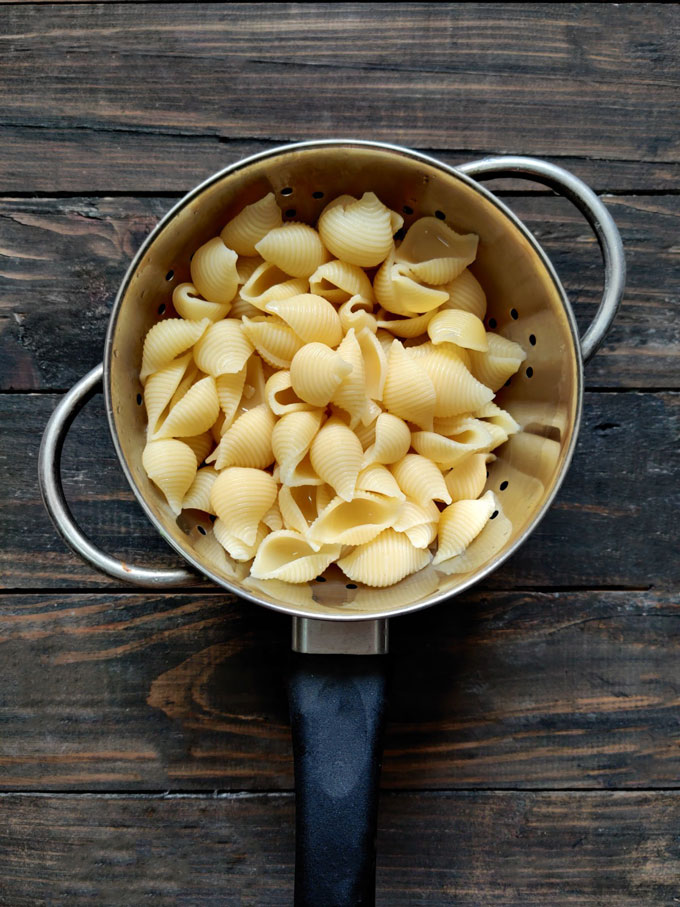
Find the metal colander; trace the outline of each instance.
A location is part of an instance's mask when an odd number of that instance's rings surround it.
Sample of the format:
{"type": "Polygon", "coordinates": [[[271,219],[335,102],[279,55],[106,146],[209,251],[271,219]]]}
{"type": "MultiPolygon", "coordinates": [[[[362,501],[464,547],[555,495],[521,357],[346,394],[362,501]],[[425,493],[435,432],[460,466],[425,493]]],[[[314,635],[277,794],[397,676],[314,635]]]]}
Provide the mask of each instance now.
{"type": "Polygon", "coordinates": [[[563,480],[575,446],[582,405],[583,364],[601,342],[612,321],[623,292],[625,269],[620,236],[609,214],[589,188],[568,172],[543,161],[509,157],[489,159],[452,169],[428,157],[402,148],[356,141],[324,141],[287,146],[245,160],[213,176],[176,205],[149,236],[127,272],[114,304],[105,346],[104,361],[62,398],[45,431],[39,461],[40,482],[47,509],[66,542],[92,565],[115,578],[148,587],[168,588],[196,580],[188,570],[156,570],[128,565],[96,548],[76,525],[65,502],[60,477],[60,453],[64,437],[79,407],[103,378],[110,427],[120,461],[134,493],[155,527],[195,570],[248,600],[293,615],[293,645],[300,653],[289,684],[297,789],[295,904],[300,906],[372,904],[374,895],[377,794],[385,696],[385,659],[357,657],[387,651],[387,618],[422,608],[465,590],[491,572],[524,541],[546,511],[563,480]],[[465,573],[448,574],[430,566],[386,589],[369,589],[348,581],[336,566],[308,585],[294,586],[275,581],[234,581],[202,557],[195,544],[211,525],[184,514],[177,520],[142,468],[146,422],[139,376],[144,336],[154,323],[171,313],[172,287],[190,278],[190,255],[246,205],[273,191],[288,219],[314,223],[328,201],[343,193],[358,196],[372,190],[389,207],[404,214],[405,226],[424,214],[440,217],[458,232],[480,235],[478,257],[471,269],[487,293],[487,327],[520,344],[528,354],[519,371],[498,394],[497,402],[518,420],[523,430],[495,451],[497,458],[490,466],[486,487],[497,495],[499,510],[484,532],[495,533],[494,554],[465,573]],[[604,296],[591,327],[580,341],[570,305],[550,262],[532,235],[500,201],[472,179],[511,175],[543,182],[574,202],[592,225],[604,255],[604,296]]]}

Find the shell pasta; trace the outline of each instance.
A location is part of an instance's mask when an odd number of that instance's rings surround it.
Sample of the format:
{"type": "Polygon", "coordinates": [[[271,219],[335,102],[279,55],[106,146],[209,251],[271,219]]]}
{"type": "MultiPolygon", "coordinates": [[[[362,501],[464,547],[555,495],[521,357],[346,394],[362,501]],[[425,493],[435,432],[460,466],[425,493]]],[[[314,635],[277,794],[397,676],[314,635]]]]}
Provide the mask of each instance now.
{"type": "Polygon", "coordinates": [[[447,575],[476,562],[488,546],[474,544],[501,507],[485,481],[493,450],[521,429],[517,422],[493,401],[495,393],[522,364],[526,353],[517,343],[485,329],[486,295],[468,267],[477,258],[478,236],[460,233],[434,216],[419,217],[407,225],[371,191],[359,198],[343,194],[325,206],[316,225],[285,221],[273,192],[245,206],[191,256],[191,282],[180,283],[172,292],[170,314],[152,327],[145,337],[140,373],[148,422],[142,465],[176,517],[187,509],[205,521],[200,544],[210,562],[231,577],[289,584],[308,583],[334,563],[348,580],[377,588],[387,587],[428,566],[447,575]]]}

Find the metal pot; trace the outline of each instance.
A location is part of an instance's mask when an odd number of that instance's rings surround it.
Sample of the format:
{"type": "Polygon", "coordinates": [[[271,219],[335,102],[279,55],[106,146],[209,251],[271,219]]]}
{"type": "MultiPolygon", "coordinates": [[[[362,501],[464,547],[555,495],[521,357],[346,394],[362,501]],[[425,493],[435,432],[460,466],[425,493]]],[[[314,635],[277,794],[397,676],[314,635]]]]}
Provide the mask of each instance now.
{"type": "Polygon", "coordinates": [[[551,163],[524,157],[495,157],[451,168],[432,158],[400,147],[368,142],[331,140],[288,145],[248,158],[212,176],[182,199],[150,234],[125,275],[112,309],[102,362],[64,395],[45,429],[38,465],[44,502],[63,539],[92,566],[116,579],[155,589],[196,581],[190,570],[157,570],[128,565],[96,548],[74,522],[64,498],[60,476],[60,452],[66,432],[80,407],[103,379],[107,415],[117,453],[132,490],[156,529],[194,570],[245,599],[293,616],[293,648],[298,654],[290,685],[297,793],[296,905],[372,904],[374,895],[377,792],[385,691],[385,660],[373,656],[387,653],[387,619],[433,605],[467,589],[491,573],[522,544],[546,512],[563,481],[575,447],[582,407],[584,365],[601,343],[622,300],[626,265],[619,233],[606,208],[581,180],[551,163]],[[447,575],[430,566],[386,590],[358,588],[332,567],[321,580],[297,588],[273,581],[236,580],[200,554],[195,545],[204,526],[197,520],[177,519],[141,467],[146,430],[139,377],[143,340],[173,286],[189,278],[189,256],[243,206],[272,191],[294,218],[313,223],[328,200],[344,193],[355,195],[371,190],[393,209],[404,212],[407,225],[418,216],[438,214],[458,230],[480,235],[479,255],[472,269],[487,292],[490,327],[518,342],[529,352],[521,370],[496,399],[524,428],[497,451],[498,458],[490,467],[487,487],[496,491],[503,510],[495,527],[497,552],[477,569],[447,575]],[[543,249],[516,216],[477,181],[501,176],[524,177],[546,185],[572,201],[587,218],[601,246],[605,273],[603,298],[591,326],[580,340],[568,298],[543,249]]]}

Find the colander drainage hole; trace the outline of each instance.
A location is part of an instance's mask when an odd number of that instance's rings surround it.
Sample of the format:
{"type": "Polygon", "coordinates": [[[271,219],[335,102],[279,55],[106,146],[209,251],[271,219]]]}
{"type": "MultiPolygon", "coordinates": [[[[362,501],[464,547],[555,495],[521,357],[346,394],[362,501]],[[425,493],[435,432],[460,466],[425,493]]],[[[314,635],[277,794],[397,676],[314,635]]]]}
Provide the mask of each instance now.
{"type": "Polygon", "coordinates": [[[444,212],[440,210],[436,210],[435,213],[435,217],[441,220],[445,220],[446,219],[446,215],[444,212]]]}
{"type": "Polygon", "coordinates": [[[507,387],[509,387],[511,384],[511,378],[509,378],[506,382],[504,386],[507,387]]]}
{"type": "Polygon", "coordinates": [[[326,578],[322,576],[317,576],[316,579],[316,581],[322,583],[326,582],[326,578]]]}
{"type": "Polygon", "coordinates": [[[531,378],[533,375],[533,369],[530,365],[526,370],[526,374],[528,378],[531,378]]]}
{"type": "Polygon", "coordinates": [[[286,187],[282,189],[281,190],[281,195],[284,196],[288,196],[292,195],[293,191],[293,187],[286,187]]]}
{"type": "Polygon", "coordinates": [[[493,330],[497,327],[497,323],[496,319],[492,318],[490,318],[488,322],[488,324],[489,328],[493,330]]]}
{"type": "Polygon", "coordinates": [[[200,533],[205,536],[207,534],[205,528],[199,525],[197,528],[199,532],[200,533]]]}
{"type": "Polygon", "coordinates": [[[143,400],[142,395],[143,394],[139,393],[138,392],[136,400],[138,405],[141,405],[143,400]]]}
{"type": "Polygon", "coordinates": [[[529,341],[530,345],[535,346],[536,344],[536,339],[535,335],[531,334],[529,337],[529,341]]]}
{"type": "Polygon", "coordinates": [[[508,486],[508,481],[504,481],[500,484],[499,489],[501,491],[505,490],[508,486]]]}
{"type": "Polygon", "coordinates": [[[166,310],[166,306],[165,303],[162,303],[158,308],[158,313],[162,315],[163,314],[164,314],[166,310]]]}
{"type": "Polygon", "coordinates": [[[296,209],[292,208],[285,211],[285,217],[293,219],[296,215],[296,209]]]}
{"type": "Polygon", "coordinates": [[[174,275],[174,270],[171,269],[166,275],[166,281],[170,281],[173,279],[174,275]]]}
{"type": "Polygon", "coordinates": [[[517,310],[513,308],[510,311],[511,318],[514,320],[517,320],[519,316],[517,310]]]}
{"type": "Polygon", "coordinates": [[[408,205],[404,205],[402,209],[404,214],[409,215],[410,215],[414,213],[413,208],[408,205]]]}
{"type": "Polygon", "coordinates": [[[495,510],[492,514],[490,518],[491,520],[495,519],[498,515],[499,511],[497,510],[495,510]]]}
{"type": "Polygon", "coordinates": [[[348,583],[350,584],[346,584],[346,588],[352,590],[350,589],[354,589],[358,588],[356,584],[352,583],[348,583]]]}
{"type": "Polygon", "coordinates": [[[315,199],[321,199],[323,198],[325,194],[323,191],[317,190],[312,193],[312,197],[315,199]]]}

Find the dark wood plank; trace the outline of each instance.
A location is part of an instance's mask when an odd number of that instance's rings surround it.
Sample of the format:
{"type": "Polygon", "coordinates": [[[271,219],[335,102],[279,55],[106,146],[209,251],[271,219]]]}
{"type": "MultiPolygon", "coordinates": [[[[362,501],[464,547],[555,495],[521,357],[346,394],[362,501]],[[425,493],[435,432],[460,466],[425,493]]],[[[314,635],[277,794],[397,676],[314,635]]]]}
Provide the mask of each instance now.
{"type": "MultiPolygon", "coordinates": [[[[462,907],[564,907],[654,907],[676,903],[680,868],[676,840],[680,809],[678,794],[604,794],[516,793],[398,794],[381,798],[378,841],[377,904],[392,907],[420,904],[462,907]]],[[[1,902],[17,907],[66,903],[185,905],[228,907],[261,904],[284,907],[291,903],[293,876],[293,799],[288,795],[236,797],[227,795],[214,798],[4,797],[0,802],[1,902]]]]}
{"type": "Polygon", "coordinates": [[[229,4],[173,4],[170,14],[162,3],[116,4],[4,6],[0,45],[5,64],[0,71],[3,139],[0,191],[75,191],[184,188],[211,170],[220,158],[220,139],[275,142],[332,135],[352,135],[436,150],[520,152],[622,163],[599,170],[598,185],[607,188],[649,186],[653,177],[672,187],[677,182],[678,36],[680,25],[675,9],[652,4],[563,5],[557,15],[551,4],[390,4],[383,10],[368,4],[229,4]],[[210,160],[202,167],[199,156],[204,149],[210,160]]]}
{"type": "MultiPolygon", "coordinates": [[[[113,297],[132,256],[157,221],[173,204],[172,199],[130,197],[110,199],[15,199],[0,202],[0,390],[66,389],[99,360],[113,297]]],[[[586,378],[590,387],[680,387],[680,370],[677,365],[680,346],[680,323],[676,317],[680,279],[680,263],[672,241],[680,227],[680,197],[672,196],[645,198],[631,197],[607,197],[606,202],[621,230],[628,259],[629,277],[625,300],[605,345],[588,367],[586,378]]],[[[585,326],[593,316],[601,293],[602,268],[596,243],[584,221],[568,202],[552,197],[508,197],[507,202],[531,228],[552,259],[573,302],[580,323],[585,326]]]]}
{"type": "MultiPolygon", "coordinates": [[[[558,586],[670,588],[678,581],[677,534],[677,445],[680,399],[676,393],[587,393],[578,448],[569,474],[550,512],[520,550],[490,580],[491,587],[505,589],[558,586]]],[[[50,523],[39,496],[36,471],[40,436],[58,398],[48,394],[0,394],[0,506],[3,514],[0,551],[0,587],[7,590],[77,588],[113,588],[112,583],[85,566],[65,546],[50,523]]],[[[96,543],[131,563],[170,565],[178,562],[134,501],[119,466],[108,431],[100,396],[87,405],[67,439],[63,458],[66,493],[77,519],[96,543]]]]}
{"type": "MultiPolygon", "coordinates": [[[[392,623],[393,676],[382,786],[403,789],[493,788],[618,788],[679,787],[680,733],[678,728],[680,605],[672,593],[607,592],[501,593],[486,589],[392,623]]],[[[4,667],[0,753],[0,790],[94,790],[291,789],[292,769],[285,689],[290,629],[288,619],[220,595],[88,594],[0,596],[0,650],[4,667]]]]}

